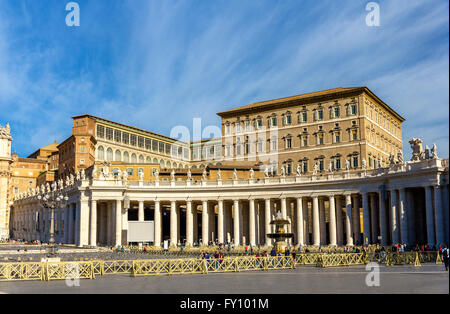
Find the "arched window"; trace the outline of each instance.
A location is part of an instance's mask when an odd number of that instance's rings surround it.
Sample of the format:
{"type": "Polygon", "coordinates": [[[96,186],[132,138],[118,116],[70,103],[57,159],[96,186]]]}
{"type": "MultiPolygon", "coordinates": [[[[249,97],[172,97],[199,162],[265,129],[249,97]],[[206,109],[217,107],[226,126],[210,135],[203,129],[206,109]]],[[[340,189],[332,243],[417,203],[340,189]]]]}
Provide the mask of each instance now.
{"type": "Polygon", "coordinates": [[[158,163],[158,159],[156,158],[155,158],[152,160],[154,161],[152,162],[157,164],[158,163]]]}
{"type": "Polygon", "coordinates": [[[123,160],[125,163],[129,163],[129,154],[128,152],[124,152],[123,155],[123,160]]]}
{"type": "Polygon", "coordinates": [[[184,165],[186,166],[183,168],[188,169],[189,168],[188,165],[184,165]]]}
{"type": "Polygon", "coordinates": [[[103,146],[99,146],[97,150],[97,159],[100,160],[104,160],[104,150],[103,146]]]}
{"type": "Polygon", "coordinates": [[[167,169],[171,168],[171,164],[170,161],[167,161],[166,164],[166,168],[169,168],[167,169]]]}
{"type": "Polygon", "coordinates": [[[163,160],[161,160],[160,163],[160,168],[165,168],[165,164],[163,160]]]}
{"type": "Polygon", "coordinates": [[[146,163],[151,163],[151,159],[148,155],[146,158],[146,163]]]}
{"type": "Polygon", "coordinates": [[[177,163],[173,163],[173,168],[177,168],[177,163]]]}
{"type": "Polygon", "coordinates": [[[139,155],[139,163],[144,163],[144,156],[143,155],[139,155]]]}
{"type": "Polygon", "coordinates": [[[137,157],[135,153],[134,152],[131,156],[131,163],[137,163],[137,157]]]}
{"type": "Polygon", "coordinates": [[[111,171],[114,176],[118,176],[119,170],[119,168],[113,168],[112,171],[111,171]]]}
{"type": "Polygon", "coordinates": [[[113,161],[113,150],[110,148],[108,148],[107,151],[107,161],[113,161]]]}
{"type": "Polygon", "coordinates": [[[193,164],[192,169],[197,169],[197,167],[198,166],[194,165],[193,164]]]}
{"type": "Polygon", "coordinates": [[[116,150],[115,155],[115,161],[122,161],[121,158],[122,160],[121,156],[122,158],[120,150],[116,150]]]}

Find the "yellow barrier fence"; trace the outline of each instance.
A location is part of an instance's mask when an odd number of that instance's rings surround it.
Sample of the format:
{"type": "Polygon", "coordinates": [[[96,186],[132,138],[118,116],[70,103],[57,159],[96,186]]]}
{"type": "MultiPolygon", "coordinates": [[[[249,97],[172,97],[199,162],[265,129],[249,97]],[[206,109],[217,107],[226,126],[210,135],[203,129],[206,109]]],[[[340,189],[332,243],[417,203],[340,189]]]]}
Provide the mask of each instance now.
{"type": "Polygon", "coordinates": [[[307,253],[297,254],[295,260],[290,256],[259,257],[253,256],[228,257],[217,259],[212,258],[208,259],[196,258],[127,260],[56,262],[39,262],[0,263],[0,281],[27,280],[60,280],[69,278],[94,279],[96,275],[117,274],[122,273],[134,276],[155,275],[189,274],[250,271],[259,270],[264,271],[282,269],[294,269],[298,265],[314,265],[320,267],[328,267],[362,265],[372,261],[383,263],[387,266],[400,265],[409,265],[420,266],[423,262],[437,263],[441,260],[438,252],[406,252],[388,253],[337,253],[333,254],[317,253],[307,253]]]}

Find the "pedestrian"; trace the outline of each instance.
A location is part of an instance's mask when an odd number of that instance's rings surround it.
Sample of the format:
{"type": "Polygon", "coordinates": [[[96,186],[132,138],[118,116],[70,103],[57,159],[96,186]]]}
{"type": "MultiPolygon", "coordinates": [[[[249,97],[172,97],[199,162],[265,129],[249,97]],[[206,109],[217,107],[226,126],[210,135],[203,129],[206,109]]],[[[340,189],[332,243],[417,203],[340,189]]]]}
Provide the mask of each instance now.
{"type": "Polygon", "coordinates": [[[444,262],[445,270],[448,271],[449,265],[449,249],[447,245],[445,245],[442,251],[442,258],[444,262]]]}

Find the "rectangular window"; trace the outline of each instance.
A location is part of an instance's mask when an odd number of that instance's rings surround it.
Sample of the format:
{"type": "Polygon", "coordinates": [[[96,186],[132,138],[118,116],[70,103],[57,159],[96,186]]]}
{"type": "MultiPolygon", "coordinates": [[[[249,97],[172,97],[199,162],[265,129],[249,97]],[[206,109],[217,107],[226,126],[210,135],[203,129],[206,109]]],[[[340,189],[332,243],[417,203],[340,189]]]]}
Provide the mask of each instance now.
{"type": "Polygon", "coordinates": [[[335,134],[335,142],[338,143],[340,142],[340,134],[341,133],[337,132],[335,134]]]}
{"type": "Polygon", "coordinates": [[[101,125],[97,125],[97,137],[102,138],[104,138],[105,134],[105,127],[101,125]]]}
{"type": "Polygon", "coordinates": [[[271,125],[272,127],[276,127],[277,125],[277,118],[276,117],[272,117],[271,120],[271,125]]]}
{"type": "Polygon", "coordinates": [[[230,134],[230,125],[225,125],[225,134],[228,135],[230,134]]]}
{"type": "Polygon", "coordinates": [[[140,136],[138,136],[138,147],[143,148],[144,146],[144,138],[140,136]]]}
{"type": "Polygon", "coordinates": [[[235,128],[236,126],[236,133],[240,133],[241,131],[241,127],[240,123],[236,123],[235,128]]]}
{"type": "Polygon", "coordinates": [[[292,148],[292,138],[287,138],[286,147],[287,148],[289,149],[292,148]]]}
{"type": "Polygon", "coordinates": [[[323,145],[324,143],[324,138],[323,134],[319,134],[318,137],[318,143],[319,145],[323,145]]]}
{"type": "Polygon", "coordinates": [[[303,146],[308,146],[308,140],[306,136],[304,136],[303,139],[303,146]]]}
{"type": "Polygon", "coordinates": [[[289,114],[290,115],[286,115],[285,120],[285,124],[287,125],[291,125],[292,121],[291,115],[289,114]]]}
{"type": "Polygon", "coordinates": [[[257,119],[256,121],[257,129],[261,129],[262,127],[262,119],[257,119]]]}
{"type": "Polygon", "coordinates": [[[325,161],[321,160],[319,162],[319,170],[322,171],[324,170],[324,162],[325,161]]]}
{"type": "Polygon", "coordinates": [[[305,160],[303,163],[303,173],[307,173],[308,171],[308,164],[305,160]]]}
{"type": "Polygon", "coordinates": [[[357,131],[356,130],[352,130],[352,138],[353,140],[357,140],[357,131]]]}
{"type": "Polygon", "coordinates": [[[323,120],[323,110],[318,110],[317,116],[318,114],[318,120],[323,120]]]}
{"type": "Polygon", "coordinates": [[[275,138],[274,137],[271,141],[271,145],[272,151],[276,151],[277,149],[277,139],[275,138]]]}
{"type": "Polygon", "coordinates": [[[151,140],[147,138],[145,138],[145,148],[146,150],[150,150],[151,148],[151,140]]]}
{"type": "Polygon", "coordinates": [[[245,130],[246,132],[250,131],[250,121],[245,121],[245,130]]]}
{"type": "Polygon", "coordinates": [[[353,157],[353,167],[356,168],[358,167],[358,157],[353,157]]]}
{"type": "Polygon", "coordinates": [[[132,146],[136,146],[137,142],[137,136],[133,134],[131,134],[130,137],[130,143],[132,146]]]}
{"type": "Polygon", "coordinates": [[[335,107],[334,110],[334,117],[336,117],[336,118],[340,116],[340,108],[339,107],[335,107]]]}
{"type": "Polygon", "coordinates": [[[351,113],[352,115],[356,115],[357,111],[357,107],[355,104],[351,106],[351,113]]]}
{"type": "Polygon", "coordinates": [[[335,165],[335,169],[341,169],[341,161],[339,157],[337,160],[336,158],[335,165]]]}
{"type": "Polygon", "coordinates": [[[129,134],[124,132],[122,134],[122,140],[123,144],[124,144],[128,145],[129,143],[129,134]]]}
{"type": "Polygon", "coordinates": [[[113,140],[113,129],[107,127],[106,130],[106,139],[109,140],[113,140]]]}
{"type": "Polygon", "coordinates": [[[171,145],[169,144],[165,144],[165,154],[168,155],[170,154],[171,150],[171,145]]]}
{"type": "Polygon", "coordinates": [[[122,136],[122,132],[118,130],[114,130],[114,140],[119,143],[121,142],[122,138],[121,138],[122,136]]]}

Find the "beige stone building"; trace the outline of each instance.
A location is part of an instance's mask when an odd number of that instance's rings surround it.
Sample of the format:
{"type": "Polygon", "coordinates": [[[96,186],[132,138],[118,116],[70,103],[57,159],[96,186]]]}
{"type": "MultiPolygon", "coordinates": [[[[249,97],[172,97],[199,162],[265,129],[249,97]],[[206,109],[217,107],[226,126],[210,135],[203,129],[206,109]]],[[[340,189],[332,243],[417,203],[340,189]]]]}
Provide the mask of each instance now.
{"type": "Polygon", "coordinates": [[[319,172],[324,173],[329,170],[336,171],[345,170],[347,161],[349,169],[361,169],[364,163],[368,169],[373,169],[388,164],[390,153],[397,159],[402,152],[401,123],[405,120],[366,87],[339,88],[273,100],[259,102],[218,113],[222,120],[222,127],[224,154],[225,160],[251,160],[271,166],[271,172],[279,174],[283,166],[287,175],[295,173],[298,164],[303,173],[312,172],[316,163],[319,172]]]}
{"type": "MultiPolygon", "coordinates": [[[[384,245],[401,242],[411,245],[418,243],[437,244],[448,243],[448,159],[438,159],[436,151],[424,151],[420,140],[412,139],[413,156],[410,161],[403,160],[401,126],[404,119],[366,87],[334,89],[256,103],[217,113],[222,119],[222,137],[181,142],[169,137],[87,114],[73,117],[72,135],[56,147],[59,151],[50,153],[47,163],[57,173],[55,185],[38,184],[37,189],[15,195],[9,229],[14,238],[48,241],[52,220],[57,241],[79,245],[120,245],[139,242],[152,243],[157,246],[206,243],[210,241],[231,242],[235,245],[271,245],[267,235],[271,230],[270,221],[279,213],[291,222],[289,230],[295,234],[292,245],[348,245],[379,242],[384,245]],[[45,194],[69,196],[69,202],[52,213],[43,209],[37,196],[45,194]]],[[[6,153],[0,164],[6,168],[12,163],[6,153]]]]}

